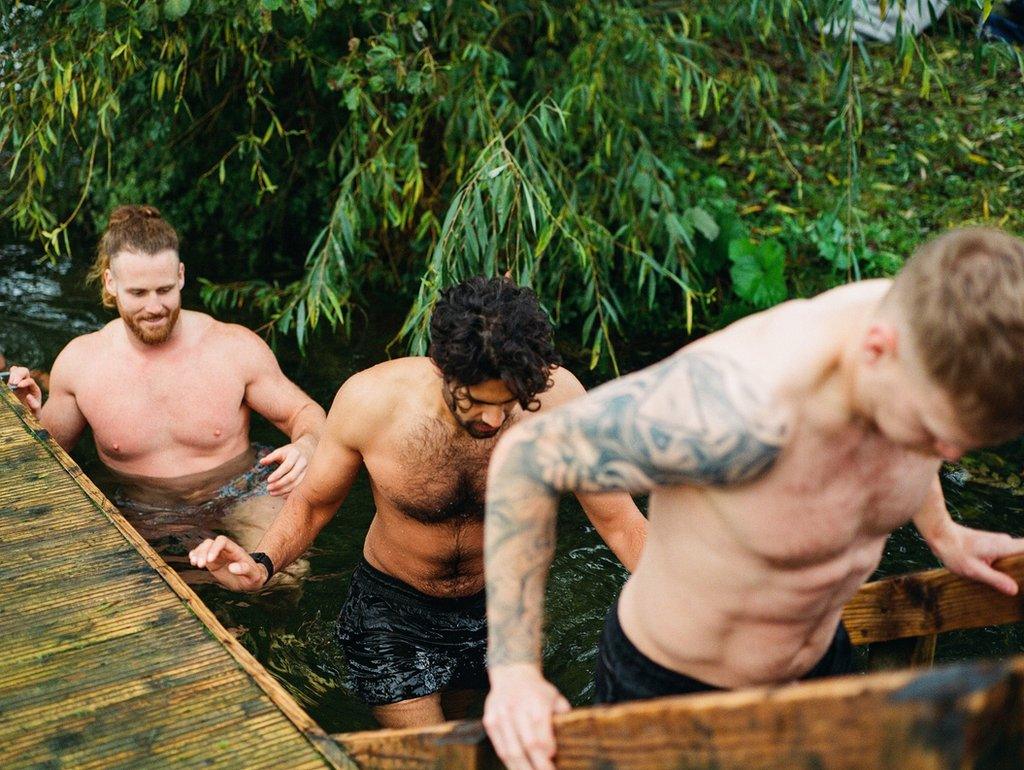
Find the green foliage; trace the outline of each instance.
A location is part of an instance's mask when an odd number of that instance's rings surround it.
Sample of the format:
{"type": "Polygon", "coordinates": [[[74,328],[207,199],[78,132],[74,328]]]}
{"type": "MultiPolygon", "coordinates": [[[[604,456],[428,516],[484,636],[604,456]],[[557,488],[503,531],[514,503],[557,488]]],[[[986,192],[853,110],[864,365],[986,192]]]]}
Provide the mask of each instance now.
{"type": "Polygon", "coordinates": [[[740,298],[760,308],[769,307],[786,299],[787,291],[785,276],[785,254],[783,246],[776,240],[769,239],[756,244],[748,239],[737,239],[729,243],[729,257],[732,263],[730,272],[736,292],[740,298]]]}
{"type": "MultiPolygon", "coordinates": [[[[613,340],[644,325],[687,329],[847,279],[891,272],[920,233],[874,221],[875,183],[892,186],[888,199],[915,196],[916,150],[898,153],[891,166],[906,182],[871,182],[877,167],[864,165],[890,134],[896,96],[934,111],[963,94],[946,83],[975,70],[973,95],[1017,71],[1012,52],[981,45],[962,55],[926,37],[870,51],[847,31],[837,39],[820,33],[820,19],[849,18],[849,0],[752,0],[725,4],[543,0],[414,2],[366,0],[36,0],[0,12],[0,191],[0,210],[23,234],[40,239],[54,256],[68,254],[73,222],[101,226],[111,205],[129,201],[156,203],[183,234],[189,271],[205,276],[201,294],[212,309],[249,306],[264,316],[271,331],[296,335],[301,346],[318,325],[344,326],[368,289],[400,292],[412,301],[401,335],[415,353],[425,350],[428,317],[441,287],[473,274],[508,274],[536,289],[557,322],[577,329],[592,365],[614,361],[613,340]]],[[[947,14],[946,33],[964,19],[963,11],[947,14]]],[[[993,190],[988,202],[1012,199],[1011,192],[993,190]]],[[[901,129],[918,135],[929,123],[901,129]]]]}

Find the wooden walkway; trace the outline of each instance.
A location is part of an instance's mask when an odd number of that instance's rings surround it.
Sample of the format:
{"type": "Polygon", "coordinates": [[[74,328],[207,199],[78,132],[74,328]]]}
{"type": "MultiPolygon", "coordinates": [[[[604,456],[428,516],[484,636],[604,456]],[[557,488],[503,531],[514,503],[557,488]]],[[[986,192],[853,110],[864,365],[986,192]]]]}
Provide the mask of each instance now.
{"type": "Polygon", "coordinates": [[[355,767],[282,688],[221,625],[173,571],[164,564],[58,446],[26,414],[4,384],[0,382],[0,751],[0,767],[137,768],[149,767],[312,768],[355,767]]]}

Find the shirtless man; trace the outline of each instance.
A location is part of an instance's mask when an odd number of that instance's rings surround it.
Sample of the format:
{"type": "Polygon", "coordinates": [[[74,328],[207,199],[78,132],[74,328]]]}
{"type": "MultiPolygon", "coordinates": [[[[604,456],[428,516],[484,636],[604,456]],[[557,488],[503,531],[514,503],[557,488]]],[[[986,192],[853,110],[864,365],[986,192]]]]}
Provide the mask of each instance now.
{"type": "Polygon", "coordinates": [[[552,554],[555,503],[561,492],[649,491],[650,536],[639,563],[608,615],[599,647],[595,699],[604,703],[707,690],[782,683],[849,670],[849,641],[839,621],[843,607],[878,565],[888,533],[911,520],[948,569],[1014,595],[1016,582],[990,565],[996,558],[1024,552],[1024,541],[956,525],[946,511],[938,476],[940,465],[978,447],[1005,441],[1024,432],[1024,242],[994,229],[953,231],[921,248],[895,280],[869,281],[837,289],[808,301],[794,301],[732,324],[642,371],[602,386],[575,402],[512,430],[494,452],[487,493],[485,548],[491,690],[483,722],[500,757],[511,769],[549,770],[555,751],[551,716],[569,705],[541,674],[540,657],[544,585],[552,554]]]}
{"type": "MultiPolygon", "coordinates": [[[[309,471],[259,545],[260,564],[226,537],[207,541],[191,553],[192,564],[211,570],[219,582],[234,590],[258,590],[274,566],[285,565],[305,551],[345,498],[361,466],[368,470],[376,509],[338,626],[338,633],[348,660],[351,685],[384,727],[422,726],[462,715],[470,695],[485,688],[486,623],[483,590],[483,500],[487,465],[494,445],[510,426],[583,394],[583,388],[571,373],[557,366],[551,328],[533,293],[504,279],[473,278],[444,292],[431,317],[431,357],[394,359],[354,375],[339,389],[309,471]]],[[[633,569],[642,547],[647,524],[627,494],[580,495],[581,503],[599,533],[627,568],[633,569]]]]}
{"type": "Polygon", "coordinates": [[[114,500],[143,534],[163,514],[175,507],[230,509],[236,526],[257,540],[306,470],[325,420],[325,411],[283,375],[272,352],[258,336],[241,326],[221,323],[204,314],[180,309],[184,272],[175,231],[152,206],[120,206],[113,211],[100,243],[94,274],[101,280],[104,305],[117,308],[120,317],[93,333],[74,338],[57,357],[52,367],[49,397],[43,405],[38,385],[24,367],[11,367],[10,384],[58,443],[70,451],[88,424],[92,431],[99,457],[119,485],[114,500]],[[258,411],[289,437],[291,442],[272,451],[258,451],[249,444],[250,410],[258,411]]]}

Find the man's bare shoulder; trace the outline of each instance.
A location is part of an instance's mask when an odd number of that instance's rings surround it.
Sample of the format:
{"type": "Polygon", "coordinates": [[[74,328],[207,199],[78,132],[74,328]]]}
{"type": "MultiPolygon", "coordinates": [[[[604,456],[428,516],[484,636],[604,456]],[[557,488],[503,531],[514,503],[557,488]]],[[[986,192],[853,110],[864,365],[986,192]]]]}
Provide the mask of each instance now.
{"type": "Polygon", "coordinates": [[[247,350],[268,348],[267,344],[259,334],[240,324],[220,321],[207,314],[195,311],[188,311],[182,310],[179,320],[187,334],[195,340],[200,340],[205,344],[216,343],[225,344],[229,346],[241,346],[247,350]]]}
{"type": "Polygon", "coordinates": [[[775,373],[786,379],[815,379],[817,371],[832,365],[853,332],[874,309],[888,290],[892,282],[885,280],[872,280],[838,287],[808,299],[792,300],[745,318],[688,346],[682,350],[704,350],[720,352],[743,362],[759,378],[776,379],[775,373]]]}
{"type": "Polygon", "coordinates": [[[357,392],[363,396],[373,396],[389,398],[404,397],[423,390],[427,382],[440,382],[439,372],[434,364],[427,357],[402,357],[379,363],[353,374],[345,383],[345,387],[350,387],[353,393],[357,392]]]}
{"type": "Polygon", "coordinates": [[[90,362],[95,363],[101,363],[103,354],[108,353],[118,337],[123,331],[123,322],[119,319],[114,319],[96,331],[81,335],[70,340],[58,355],[53,365],[55,369],[60,365],[73,366],[90,362]]]}
{"type": "Polygon", "coordinates": [[[250,379],[259,371],[278,366],[276,356],[262,336],[241,324],[223,322],[203,313],[183,311],[181,321],[185,335],[185,343],[191,348],[198,348],[205,354],[230,363],[232,368],[250,379]]]}
{"type": "Polygon", "coordinates": [[[381,438],[392,428],[408,422],[428,409],[430,384],[440,387],[440,378],[437,369],[428,358],[408,357],[385,361],[351,375],[342,385],[333,402],[328,419],[334,429],[346,438],[346,443],[357,449],[373,438],[381,438]]]}
{"type": "Polygon", "coordinates": [[[81,335],[70,340],[56,357],[50,369],[50,392],[59,391],[74,392],[76,384],[81,382],[81,378],[88,373],[94,373],[100,370],[115,357],[110,354],[120,331],[123,327],[120,319],[115,319],[96,331],[81,335]]]}
{"type": "Polygon", "coordinates": [[[585,393],[585,388],[574,374],[563,366],[553,367],[550,376],[550,387],[536,397],[540,404],[537,413],[545,412],[579,397],[585,393]]]}

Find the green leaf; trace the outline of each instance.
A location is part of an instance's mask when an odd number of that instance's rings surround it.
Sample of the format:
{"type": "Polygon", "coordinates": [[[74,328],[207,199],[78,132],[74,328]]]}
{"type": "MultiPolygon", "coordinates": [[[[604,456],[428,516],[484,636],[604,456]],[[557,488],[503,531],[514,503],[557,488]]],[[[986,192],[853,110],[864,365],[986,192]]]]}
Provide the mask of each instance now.
{"type": "Polygon", "coordinates": [[[163,14],[166,20],[173,22],[179,20],[187,14],[191,6],[191,0],[165,0],[163,8],[163,14]]]}
{"type": "Polygon", "coordinates": [[[700,207],[691,207],[685,211],[685,216],[697,231],[707,239],[713,241],[718,237],[720,230],[719,225],[706,210],[700,207]]]}
{"type": "Polygon", "coordinates": [[[787,296],[787,289],[785,279],[785,255],[783,247],[777,240],[767,240],[757,244],[747,239],[736,239],[729,243],[729,258],[733,262],[730,272],[736,294],[757,307],[768,307],[783,301],[787,296]]]}
{"type": "Polygon", "coordinates": [[[356,86],[349,89],[346,93],[344,99],[346,107],[349,111],[353,112],[358,108],[361,91],[359,87],[356,86]]]}
{"type": "MultiPolygon", "coordinates": [[[[137,22],[140,29],[144,31],[148,31],[154,29],[159,22],[159,11],[158,4],[152,0],[148,0],[139,7],[137,14],[137,22]]],[[[127,42],[120,47],[115,52],[113,56],[117,56],[121,52],[129,48],[129,43],[127,42]]]]}

